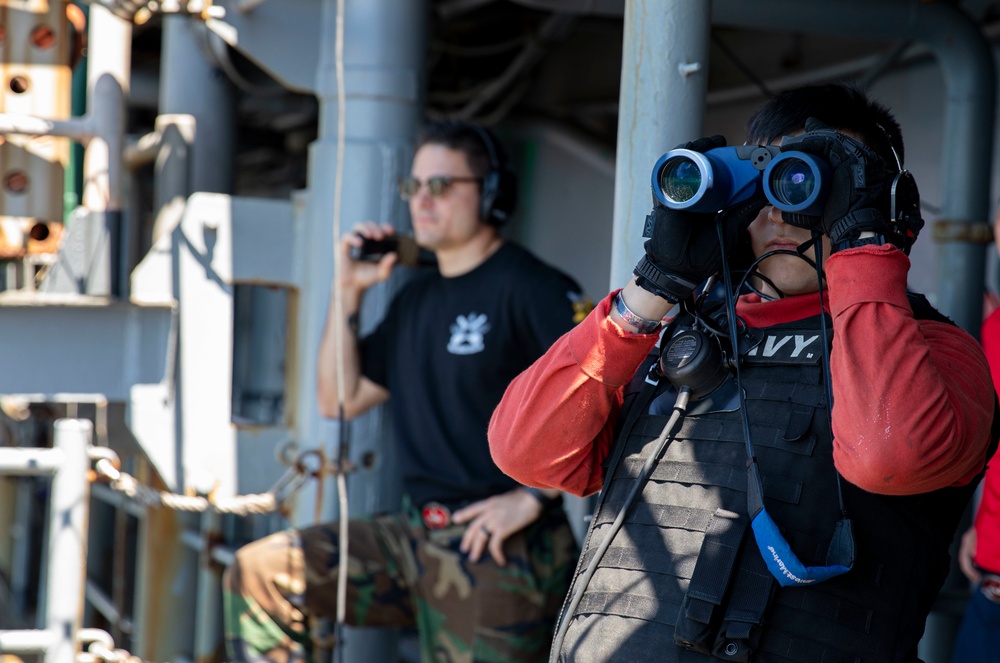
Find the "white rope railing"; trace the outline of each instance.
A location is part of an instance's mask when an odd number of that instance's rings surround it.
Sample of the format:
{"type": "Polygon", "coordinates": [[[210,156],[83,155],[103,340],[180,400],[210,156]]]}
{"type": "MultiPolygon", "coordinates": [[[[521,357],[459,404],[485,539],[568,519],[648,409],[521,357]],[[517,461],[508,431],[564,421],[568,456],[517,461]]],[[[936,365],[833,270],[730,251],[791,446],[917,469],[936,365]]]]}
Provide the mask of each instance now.
{"type": "Polygon", "coordinates": [[[320,451],[306,451],[294,462],[268,491],[262,493],[220,497],[179,494],[144,486],[133,476],[120,470],[120,462],[116,453],[105,447],[90,447],[87,452],[94,462],[95,479],[107,481],[109,487],[148,508],[167,508],[180,511],[195,512],[213,511],[244,516],[254,514],[265,514],[277,511],[281,504],[299,489],[309,478],[321,476],[325,472],[337,473],[338,469],[333,465],[326,463],[320,451]],[[311,468],[308,461],[315,459],[311,468]]]}

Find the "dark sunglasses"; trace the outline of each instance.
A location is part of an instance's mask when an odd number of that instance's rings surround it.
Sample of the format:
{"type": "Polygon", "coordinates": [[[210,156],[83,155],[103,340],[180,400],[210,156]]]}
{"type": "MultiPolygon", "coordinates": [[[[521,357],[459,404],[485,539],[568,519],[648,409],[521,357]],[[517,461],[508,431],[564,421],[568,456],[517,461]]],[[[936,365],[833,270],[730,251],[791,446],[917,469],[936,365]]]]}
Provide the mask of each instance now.
{"type": "MultiPolygon", "coordinates": [[[[440,197],[446,194],[453,184],[464,182],[481,182],[483,178],[475,177],[433,176],[427,179],[426,184],[432,197],[440,197]]],[[[398,186],[402,198],[407,201],[417,195],[424,183],[418,178],[411,176],[400,178],[398,186]]]]}

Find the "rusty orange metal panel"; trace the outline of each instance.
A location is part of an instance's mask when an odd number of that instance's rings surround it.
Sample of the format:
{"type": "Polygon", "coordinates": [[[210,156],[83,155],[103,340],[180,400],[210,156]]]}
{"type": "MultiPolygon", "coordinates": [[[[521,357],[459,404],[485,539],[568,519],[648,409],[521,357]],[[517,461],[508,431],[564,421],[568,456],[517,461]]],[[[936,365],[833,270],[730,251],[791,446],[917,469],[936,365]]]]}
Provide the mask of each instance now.
{"type": "MultiPolygon", "coordinates": [[[[49,119],[67,119],[71,111],[70,27],[66,17],[66,2],[44,0],[0,0],[0,113],[24,114],[49,119]]],[[[65,138],[9,135],[0,139],[0,218],[4,239],[0,239],[0,256],[14,256],[20,253],[51,250],[51,243],[39,244],[25,239],[38,221],[48,223],[61,222],[63,218],[64,171],[69,157],[69,140],[65,138]],[[12,222],[20,225],[20,233],[11,230],[12,222]]]]}

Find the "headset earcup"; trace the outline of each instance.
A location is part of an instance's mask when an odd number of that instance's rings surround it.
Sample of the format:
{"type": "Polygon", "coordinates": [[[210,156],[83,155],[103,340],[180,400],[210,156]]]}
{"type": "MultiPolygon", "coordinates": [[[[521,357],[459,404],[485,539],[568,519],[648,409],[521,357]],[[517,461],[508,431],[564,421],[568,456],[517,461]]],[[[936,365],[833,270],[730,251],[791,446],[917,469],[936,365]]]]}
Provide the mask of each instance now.
{"type": "Polygon", "coordinates": [[[890,222],[892,229],[899,237],[903,244],[900,248],[907,254],[924,224],[920,211],[920,203],[919,192],[915,180],[909,171],[903,170],[895,176],[890,189],[890,222]]]}
{"type": "Polygon", "coordinates": [[[476,124],[468,124],[479,135],[489,159],[489,170],[483,177],[481,192],[480,221],[496,226],[504,224],[513,213],[517,202],[517,180],[515,175],[512,171],[508,170],[498,155],[501,151],[488,130],[476,124]]]}
{"type": "Polygon", "coordinates": [[[513,172],[505,169],[495,173],[497,182],[490,211],[489,222],[498,226],[503,224],[509,220],[515,210],[517,201],[517,179],[513,172]]]}
{"type": "Polygon", "coordinates": [[[500,180],[499,173],[495,170],[491,170],[485,174],[482,181],[480,219],[484,222],[489,223],[495,223],[493,218],[495,205],[499,191],[500,180]]]}

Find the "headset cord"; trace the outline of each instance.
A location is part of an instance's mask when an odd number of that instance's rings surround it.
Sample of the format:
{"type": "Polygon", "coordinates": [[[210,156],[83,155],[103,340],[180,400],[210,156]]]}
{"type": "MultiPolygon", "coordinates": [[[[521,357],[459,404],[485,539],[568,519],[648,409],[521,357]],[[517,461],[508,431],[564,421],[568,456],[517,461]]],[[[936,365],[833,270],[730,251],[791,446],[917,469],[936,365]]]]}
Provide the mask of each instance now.
{"type": "MultiPolygon", "coordinates": [[[[823,365],[827,402],[827,410],[832,436],[832,407],[833,403],[832,380],[830,365],[830,346],[826,321],[826,312],[823,305],[824,283],[825,279],[822,242],[822,236],[819,231],[813,230],[813,242],[816,246],[816,260],[815,264],[817,276],[820,312],[820,326],[823,348],[823,365]]],[[[842,517],[846,518],[847,514],[843,496],[842,484],[839,471],[834,468],[837,489],[838,503],[842,517]]]]}
{"type": "MultiPolygon", "coordinates": [[[[746,395],[743,387],[740,366],[739,338],[736,321],[736,299],[739,294],[733,291],[732,275],[727,259],[723,230],[724,217],[720,213],[716,218],[716,230],[721,252],[728,329],[732,351],[731,364],[738,392],[741,421],[747,456],[747,466],[758,486],[758,492],[762,494],[762,484],[756,458],[753,451],[750,426],[746,403],[746,395]]],[[[741,281],[741,288],[751,270],[749,268],[741,281]]],[[[748,501],[751,494],[751,488],[748,484],[748,501]]]]}
{"type": "Polygon", "coordinates": [[[680,389],[671,416],[658,437],[653,451],[647,459],[606,536],[597,549],[575,589],[571,600],[563,614],[558,631],[554,639],[550,657],[550,663],[558,663],[561,650],[570,622],[597,567],[618,532],[622,527],[628,511],[648,481],[659,458],[672,438],[673,430],[685,413],[689,400],[691,389],[685,386],[680,389]]]}

